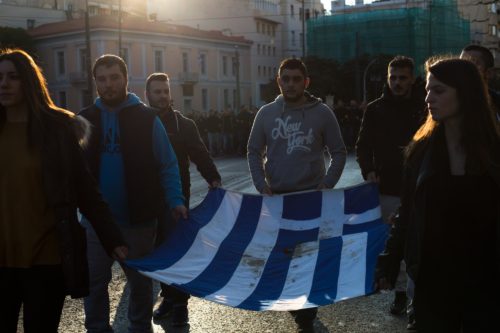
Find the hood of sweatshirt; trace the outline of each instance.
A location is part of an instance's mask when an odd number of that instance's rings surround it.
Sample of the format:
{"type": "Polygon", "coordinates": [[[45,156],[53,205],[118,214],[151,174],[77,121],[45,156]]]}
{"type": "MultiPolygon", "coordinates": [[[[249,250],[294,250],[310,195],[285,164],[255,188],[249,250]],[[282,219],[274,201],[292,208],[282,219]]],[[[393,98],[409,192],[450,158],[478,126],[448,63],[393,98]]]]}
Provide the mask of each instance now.
{"type": "Polygon", "coordinates": [[[305,91],[304,94],[306,98],[306,102],[304,104],[297,106],[291,106],[287,105],[287,104],[282,94],[281,94],[276,97],[274,102],[282,109],[282,114],[286,111],[293,111],[304,112],[304,110],[310,109],[315,107],[323,101],[321,99],[316,97],[309,93],[310,92],[305,91]]]}
{"type": "Polygon", "coordinates": [[[105,105],[100,97],[96,98],[95,105],[102,111],[119,111],[123,110],[123,109],[134,105],[143,104],[139,97],[133,93],[128,93],[125,100],[122,103],[115,107],[111,107],[107,105],[105,105]]]}

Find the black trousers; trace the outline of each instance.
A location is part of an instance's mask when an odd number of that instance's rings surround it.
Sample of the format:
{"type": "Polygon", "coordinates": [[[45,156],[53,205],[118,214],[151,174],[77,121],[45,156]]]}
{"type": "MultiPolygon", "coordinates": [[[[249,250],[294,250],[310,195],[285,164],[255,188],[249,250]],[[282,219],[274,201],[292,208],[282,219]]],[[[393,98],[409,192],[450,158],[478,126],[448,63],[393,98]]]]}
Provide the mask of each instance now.
{"type": "Polygon", "coordinates": [[[63,274],[60,265],[41,265],[28,268],[0,268],[0,331],[7,333],[16,333],[21,305],[23,306],[23,324],[25,333],[43,332],[48,333],[57,332],[65,298],[63,274]]]}

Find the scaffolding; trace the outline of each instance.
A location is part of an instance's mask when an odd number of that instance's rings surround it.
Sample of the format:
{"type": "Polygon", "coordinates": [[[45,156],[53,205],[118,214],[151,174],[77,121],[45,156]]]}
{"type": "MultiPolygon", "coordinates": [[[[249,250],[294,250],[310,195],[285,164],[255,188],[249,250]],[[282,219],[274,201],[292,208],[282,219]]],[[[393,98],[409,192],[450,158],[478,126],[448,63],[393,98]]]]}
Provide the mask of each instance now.
{"type": "Polygon", "coordinates": [[[441,54],[456,54],[466,45],[470,42],[470,23],[461,17],[455,0],[430,0],[423,2],[422,6],[416,7],[402,6],[398,8],[345,13],[322,17],[308,21],[307,31],[308,35],[308,56],[316,56],[321,58],[334,59],[342,63],[366,54],[375,56],[381,54],[395,55],[399,54],[412,57],[421,71],[422,65],[429,56],[441,54]]]}

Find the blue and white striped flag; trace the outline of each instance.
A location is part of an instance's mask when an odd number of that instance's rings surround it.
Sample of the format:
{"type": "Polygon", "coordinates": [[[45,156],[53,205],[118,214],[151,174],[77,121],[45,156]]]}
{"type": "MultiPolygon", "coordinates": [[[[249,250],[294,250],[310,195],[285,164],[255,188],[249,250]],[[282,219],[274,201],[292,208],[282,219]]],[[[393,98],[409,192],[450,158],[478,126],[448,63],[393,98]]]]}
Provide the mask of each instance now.
{"type": "Polygon", "coordinates": [[[152,254],[144,258],[126,261],[128,265],[154,279],[173,285],[190,294],[225,305],[250,310],[294,310],[325,305],[346,299],[372,293],[374,270],[378,254],[383,250],[388,227],[382,223],[377,186],[372,183],[364,183],[354,187],[336,190],[306,192],[294,194],[267,196],[244,194],[221,189],[211,190],[202,203],[191,211],[189,221],[180,221],[165,243],[152,254]]]}

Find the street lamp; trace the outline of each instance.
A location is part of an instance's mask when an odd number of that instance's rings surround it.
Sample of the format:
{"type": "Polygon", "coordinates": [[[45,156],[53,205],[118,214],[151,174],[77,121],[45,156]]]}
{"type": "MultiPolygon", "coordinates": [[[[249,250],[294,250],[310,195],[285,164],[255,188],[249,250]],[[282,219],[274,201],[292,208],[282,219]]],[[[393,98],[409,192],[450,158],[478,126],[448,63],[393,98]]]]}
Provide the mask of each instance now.
{"type": "Polygon", "coordinates": [[[375,58],[371,60],[366,67],[363,74],[363,102],[366,102],[367,100],[367,96],[366,79],[368,71],[368,70],[378,59],[379,58],[375,58]]]}

